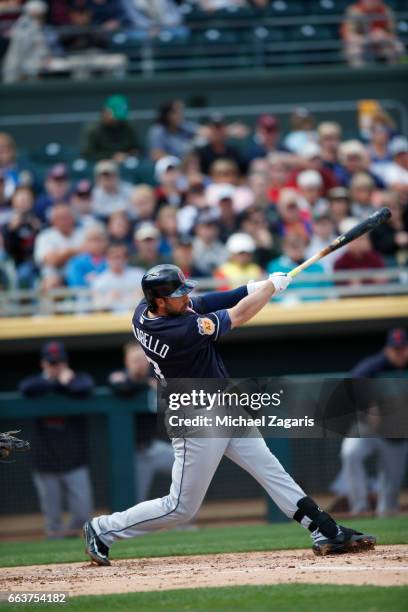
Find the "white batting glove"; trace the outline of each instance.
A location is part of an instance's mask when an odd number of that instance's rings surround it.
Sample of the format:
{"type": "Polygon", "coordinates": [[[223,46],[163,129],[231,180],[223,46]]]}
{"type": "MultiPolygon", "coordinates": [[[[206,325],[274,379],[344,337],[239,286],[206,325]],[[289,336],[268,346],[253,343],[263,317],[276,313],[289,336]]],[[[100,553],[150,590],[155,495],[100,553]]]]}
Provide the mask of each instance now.
{"type": "Polygon", "coordinates": [[[292,278],[285,273],[277,272],[269,275],[269,279],[273,284],[275,288],[276,294],[282,293],[288,286],[292,282],[292,278]]]}

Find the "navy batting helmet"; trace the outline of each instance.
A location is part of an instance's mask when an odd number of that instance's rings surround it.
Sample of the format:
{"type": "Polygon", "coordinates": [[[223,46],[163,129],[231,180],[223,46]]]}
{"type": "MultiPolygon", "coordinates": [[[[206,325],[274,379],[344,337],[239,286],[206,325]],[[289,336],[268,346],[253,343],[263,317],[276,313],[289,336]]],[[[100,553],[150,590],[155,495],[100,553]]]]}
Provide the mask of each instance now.
{"type": "Polygon", "coordinates": [[[170,264],[161,264],[150,269],[145,273],[142,279],[142,289],[149,306],[154,306],[154,298],[163,297],[180,297],[191,292],[197,284],[194,280],[186,279],[183,272],[178,266],[170,264]]]}

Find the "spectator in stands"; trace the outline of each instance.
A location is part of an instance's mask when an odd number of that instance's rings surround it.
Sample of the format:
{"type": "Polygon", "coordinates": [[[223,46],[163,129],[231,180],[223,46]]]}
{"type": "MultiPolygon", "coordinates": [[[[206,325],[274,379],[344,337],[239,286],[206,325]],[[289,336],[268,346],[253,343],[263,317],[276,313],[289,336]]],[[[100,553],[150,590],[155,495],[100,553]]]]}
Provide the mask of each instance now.
{"type": "Polygon", "coordinates": [[[95,185],[92,195],[92,209],[94,214],[103,220],[105,220],[114,212],[118,210],[128,210],[133,187],[131,184],[120,179],[118,167],[115,161],[109,160],[102,160],[95,165],[95,185]]]}
{"type": "Polygon", "coordinates": [[[21,186],[16,189],[12,198],[12,215],[5,231],[7,251],[12,257],[15,263],[16,267],[18,286],[23,289],[33,288],[37,275],[36,267],[33,260],[34,246],[36,237],[41,228],[41,224],[38,218],[33,213],[34,198],[32,190],[28,187],[21,186]]]}
{"type": "Polygon", "coordinates": [[[124,369],[112,372],[109,376],[108,383],[113,393],[119,397],[130,398],[143,394],[146,398],[146,413],[135,415],[136,430],[135,451],[135,476],[136,504],[148,498],[149,491],[155,475],[159,473],[164,473],[170,476],[174,460],[174,452],[170,443],[158,437],[157,428],[156,383],[151,375],[150,366],[140,345],[134,341],[124,345],[124,369]]]}
{"type": "Polygon", "coordinates": [[[114,30],[119,28],[123,24],[124,16],[119,3],[115,0],[74,0],[73,2],[69,0],[53,0],[50,7],[51,16],[51,20],[54,25],[61,26],[66,26],[70,24],[70,9],[72,5],[79,8],[85,7],[91,14],[93,24],[101,26],[103,30],[114,30]]]}
{"type": "MultiPolygon", "coordinates": [[[[308,239],[298,234],[289,233],[283,240],[282,248],[283,252],[281,256],[276,258],[269,263],[267,267],[267,272],[271,274],[279,271],[287,273],[305,261],[306,257],[306,251],[308,243],[308,239]]],[[[310,293],[300,298],[294,294],[298,289],[317,289],[331,286],[330,281],[314,280],[307,280],[308,274],[324,274],[324,268],[320,262],[315,262],[302,272],[302,277],[287,289],[290,289],[283,299],[283,301],[296,301],[299,299],[307,301],[321,299],[317,294],[310,293]]],[[[282,301],[282,297],[276,297],[277,300],[282,301]]]]}
{"type": "Polygon", "coordinates": [[[270,202],[276,204],[279,199],[281,189],[283,189],[288,183],[290,172],[290,167],[285,156],[280,154],[272,153],[274,154],[269,155],[267,159],[268,163],[267,168],[268,184],[267,195],[270,202]]]}
{"type": "Polygon", "coordinates": [[[30,0],[24,5],[22,16],[18,18],[11,30],[10,41],[3,64],[3,79],[6,84],[24,80],[37,78],[46,67],[52,56],[60,54],[56,37],[53,31],[45,25],[45,18],[47,11],[47,3],[41,0],[30,0]]]}
{"type": "Polygon", "coordinates": [[[15,141],[11,135],[5,132],[0,132],[0,171],[5,183],[4,184],[4,194],[7,199],[10,199],[19,181],[19,177],[20,171],[17,160],[17,149],[15,141]]]}
{"type": "Polygon", "coordinates": [[[334,223],[335,229],[337,236],[341,233],[339,229],[341,221],[351,216],[351,210],[349,194],[348,190],[343,187],[338,187],[331,189],[328,193],[328,210],[334,223]]]}
{"type": "Polygon", "coordinates": [[[220,159],[227,160],[232,160],[237,166],[242,173],[246,170],[246,165],[237,148],[227,143],[227,127],[225,119],[222,115],[216,114],[211,117],[208,126],[208,143],[205,145],[196,149],[200,164],[201,173],[208,175],[213,162],[220,159]]]}
{"type": "Polygon", "coordinates": [[[178,5],[174,0],[121,0],[121,7],[130,26],[142,32],[155,33],[161,28],[172,29],[182,25],[182,14],[178,5]]]}
{"type": "Polygon", "coordinates": [[[270,202],[267,191],[268,189],[268,173],[265,171],[253,171],[248,174],[247,179],[247,184],[253,195],[253,205],[265,209],[270,206],[270,202]]]}
{"type": "Polygon", "coordinates": [[[322,181],[322,195],[325,196],[328,190],[338,185],[338,182],[333,172],[324,164],[320,147],[316,142],[308,142],[303,148],[300,153],[301,165],[293,170],[288,180],[287,185],[289,187],[296,187],[298,174],[304,170],[315,170],[321,175],[322,181]]]}
{"type": "Polygon", "coordinates": [[[196,123],[186,120],[184,116],[184,103],[180,100],[174,100],[164,104],[160,107],[158,116],[154,125],[150,127],[147,138],[147,146],[150,158],[155,161],[165,156],[173,156],[181,159],[191,150],[198,128],[196,123]]]}
{"type": "Polygon", "coordinates": [[[371,168],[375,173],[377,168],[385,163],[392,161],[392,156],[390,150],[390,144],[391,140],[395,134],[395,125],[391,117],[383,111],[379,111],[372,117],[369,131],[370,133],[370,140],[368,144],[368,152],[371,164],[371,168]]]}
{"type": "Polygon", "coordinates": [[[130,259],[130,265],[145,269],[148,269],[156,265],[163,263],[169,263],[169,257],[160,254],[159,250],[160,242],[160,233],[157,227],[153,223],[145,222],[135,229],[134,238],[134,244],[136,252],[130,259]]]}
{"type": "Polygon", "coordinates": [[[240,232],[231,235],[226,242],[226,246],[229,256],[227,261],[216,269],[214,273],[214,278],[225,281],[225,284],[218,288],[225,290],[233,288],[246,283],[252,280],[259,280],[263,275],[263,270],[254,260],[256,245],[253,239],[247,234],[240,232]]]}
{"type": "Polygon", "coordinates": [[[358,172],[353,175],[350,184],[350,195],[352,216],[360,220],[366,219],[375,210],[373,204],[374,186],[374,182],[370,175],[362,172],[358,172]]]}
{"type": "Polygon", "coordinates": [[[103,272],[95,277],[91,282],[91,287],[93,295],[94,307],[98,310],[105,310],[117,312],[125,311],[133,309],[142,295],[141,288],[141,281],[145,270],[140,268],[132,267],[128,267],[128,250],[126,245],[113,243],[108,247],[107,254],[107,260],[108,268],[103,272]]]}
{"type": "MultiPolygon", "coordinates": [[[[209,173],[211,180],[214,184],[222,184],[237,185],[240,179],[239,167],[234,160],[221,158],[212,163],[209,169],[209,173]]],[[[209,191],[213,185],[210,184],[206,190],[206,197],[209,198],[209,191]]]]}
{"type": "MultiPolygon", "coordinates": [[[[324,211],[316,211],[313,213],[312,224],[312,236],[304,254],[306,259],[313,256],[322,249],[329,245],[336,237],[335,228],[333,221],[329,213],[324,211]]],[[[334,263],[341,254],[341,250],[340,249],[324,257],[320,262],[325,272],[330,273],[332,272],[334,263]]]]}
{"type": "Polygon", "coordinates": [[[3,234],[0,232],[0,290],[5,291],[9,290],[15,287],[16,283],[16,272],[14,263],[10,256],[5,247],[3,234]]]}
{"type": "Polygon", "coordinates": [[[181,234],[187,234],[192,232],[195,223],[200,212],[208,208],[208,204],[205,195],[205,183],[204,176],[198,172],[190,176],[189,181],[185,195],[185,199],[184,206],[177,211],[177,222],[181,234]]]}
{"type": "MultiPolygon", "coordinates": [[[[348,437],[343,440],[341,451],[342,469],[340,480],[343,480],[351,514],[359,514],[369,510],[369,490],[367,476],[364,463],[372,455],[378,455],[378,497],[376,505],[376,512],[378,516],[388,516],[398,513],[398,499],[405,472],[408,443],[406,439],[393,438],[387,439],[381,436],[381,417],[378,410],[378,402],[373,398],[368,403],[365,422],[359,425],[359,433],[361,437],[348,437]]],[[[389,331],[386,345],[380,352],[365,358],[352,369],[351,376],[355,378],[371,378],[385,374],[389,377],[408,372],[408,339],[405,330],[397,328],[389,331]]],[[[390,396],[388,401],[398,401],[390,396]]],[[[395,388],[391,395],[396,398],[395,388]]],[[[351,430],[350,435],[357,433],[351,430]]]]}
{"type": "Polygon", "coordinates": [[[55,165],[48,171],[45,183],[45,190],[40,194],[35,203],[34,209],[35,213],[42,222],[48,222],[51,209],[57,203],[68,203],[69,201],[70,183],[68,174],[68,170],[65,164],[60,163],[55,165]]]}
{"type": "Polygon", "coordinates": [[[198,215],[194,227],[193,256],[195,265],[204,276],[210,277],[216,268],[224,263],[227,259],[228,253],[225,247],[219,238],[220,232],[218,221],[218,216],[215,210],[202,210],[198,215]]]}
{"type": "Polygon", "coordinates": [[[264,269],[269,261],[281,254],[281,248],[279,236],[271,232],[268,226],[268,221],[265,209],[254,206],[250,206],[241,215],[239,219],[239,230],[251,236],[255,243],[256,247],[254,260],[264,269]]]}
{"type": "Polygon", "coordinates": [[[69,202],[78,226],[84,229],[88,228],[90,226],[95,224],[95,218],[92,212],[92,184],[87,179],[83,179],[78,181],[73,190],[70,196],[69,202]]]}
{"type": "Polygon", "coordinates": [[[315,128],[315,119],[308,109],[303,107],[297,107],[291,114],[290,119],[291,129],[284,140],[284,145],[286,149],[295,154],[299,154],[304,147],[309,142],[317,142],[317,134],[315,128]]]}
{"type": "Polygon", "coordinates": [[[255,132],[245,152],[245,157],[248,164],[254,159],[267,157],[271,153],[279,151],[288,151],[280,142],[280,136],[279,123],[277,118],[275,115],[267,114],[262,114],[257,120],[255,132]]]}
{"type": "Polygon", "coordinates": [[[342,35],[344,43],[344,50],[348,63],[354,67],[363,67],[368,61],[379,60],[389,63],[397,63],[403,55],[404,47],[397,36],[393,11],[381,0],[359,0],[347,8],[345,19],[342,26],[342,35]]]}
{"type": "Polygon", "coordinates": [[[5,191],[5,173],[0,169],[0,228],[6,225],[9,221],[12,215],[12,212],[10,198],[7,197],[5,191]]]}
{"type": "MultiPolygon", "coordinates": [[[[74,0],[69,2],[63,2],[65,8],[62,25],[69,26],[61,29],[59,40],[65,51],[71,53],[88,52],[84,58],[86,64],[89,52],[106,47],[108,42],[103,28],[94,28],[92,7],[90,2],[86,0],[74,0]]],[[[55,2],[53,2],[51,8],[53,14],[55,2]]],[[[56,4],[61,4],[61,1],[56,4]]]]}
{"type": "Polygon", "coordinates": [[[128,120],[129,114],[129,104],[128,100],[125,96],[118,94],[113,94],[106,99],[98,122],[90,125],[86,126],[82,136],[82,155],[87,159],[94,161],[113,159],[118,162],[122,162],[128,155],[136,155],[138,151],[138,141],[136,132],[133,126],[128,120]]]}
{"type": "Polygon", "coordinates": [[[219,214],[218,223],[220,230],[220,238],[224,243],[232,233],[238,231],[238,222],[237,215],[234,209],[235,186],[227,184],[218,184],[209,186],[213,188],[209,194],[207,189],[206,195],[207,201],[214,209],[219,214]]]}
{"type": "Polygon", "coordinates": [[[298,195],[296,191],[290,188],[286,188],[280,191],[279,200],[277,204],[278,217],[276,225],[276,230],[279,236],[283,238],[289,235],[294,234],[304,238],[307,242],[308,241],[312,231],[308,214],[302,214],[298,201],[298,195]]]}
{"type": "Polygon", "coordinates": [[[94,225],[84,231],[84,243],[82,248],[82,252],[70,259],[67,265],[66,274],[66,281],[68,286],[73,287],[89,287],[93,279],[107,269],[106,256],[106,252],[108,244],[106,234],[104,227],[94,225]]]}
{"type": "Polygon", "coordinates": [[[109,31],[120,29],[124,25],[126,16],[120,4],[115,0],[87,0],[87,4],[91,8],[93,16],[93,23],[101,26],[104,30],[109,31]]]}
{"type": "Polygon", "coordinates": [[[324,167],[328,168],[333,173],[340,184],[346,184],[347,180],[347,175],[339,160],[339,148],[341,143],[342,135],[341,126],[335,122],[327,122],[319,123],[318,130],[318,135],[322,158],[324,167]]]}
{"type": "Polygon", "coordinates": [[[133,188],[130,200],[129,212],[130,218],[138,223],[145,221],[153,221],[156,215],[157,204],[155,190],[150,185],[144,184],[140,184],[133,188]]]}
{"type": "Polygon", "coordinates": [[[130,253],[132,252],[133,248],[132,226],[127,213],[122,209],[111,214],[108,221],[107,227],[109,242],[114,243],[122,243],[127,245],[130,253]]]}
{"type": "Polygon", "coordinates": [[[155,177],[158,184],[156,191],[157,205],[159,206],[167,204],[177,207],[182,204],[184,196],[184,179],[181,170],[181,160],[172,156],[166,156],[159,159],[155,165],[155,177]]]}
{"type": "Polygon", "coordinates": [[[380,168],[376,167],[376,171],[389,189],[391,189],[399,194],[403,203],[408,203],[408,140],[404,137],[397,137],[391,142],[390,149],[393,161],[383,165],[380,168]]]}
{"type": "Polygon", "coordinates": [[[177,219],[177,212],[175,208],[169,205],[167,205],[160,208],[157,217],[157,227],[161,236],[159,247],[159,252],[164,256],[171,257],[173,247],[179,242],[179,233],[177,219]]]}
{"type": "Polygon", "coordinates": [[[211,13],[216,13],[216,11],[245,6],[247,4],[246,0],[198,0],[197,3],[199,6],[200,10],[205,11],[211,13]]]}
{"type": "MultiPolygon", "coordinates": [[[[384,262],[382,257],[373,249],[369,236],[365,234],[345,246],[342,253],[334,263],[334,270],[338,271],[355,270],[365,270],[380,269],[384,268],[384,262]]],[[[354,278],[349,281],[343,281],[340,283],[356,286],[364,284],[373,284],[383,282],[382,279],[371,279],[365,278],[363,281],[357,278],[354,278]]],[[[360,220],[350,217],[341,222],[340,227],[341,233],[345,233],[353,228],[360,220]]]]}
{"type": "Polygon", "coordinates": [[[339,160],[343,167],[344,171],[344,176],[343,185],[348,187],[354,174],[358,172],[364,172],[370,175],[373,179],[377,188],[384,188],[384,183],[378,175],[370,171],[369,166],[369,158],[365,147],[360,141],[356,140],[343,141],[339,148],[339,160]]]}
{"type": "Polygon", "coordinates": [[[390,191],[383,191],[378,203],[380,207],[386,206],[391,209],[392,216],[387,222],[379,226],[372,231],[370,235],[374,249],[378,252],[390,263],[395,265],[406,266],[408,262],[408,204],[403,205],[397,193],[390,191]]]}
{"type": "Polygon", "coordinates": [[[42,230],[38,235],[35,242],[34,253],[34,258],[35,262],[40,269],[43,280],[43,286],[44,290],[60,285],[65,274],[65,267],[69,259],[80,252],[84,240],[83,230],[75,228],[75,219],[70,206],[62,203],[63,204],[55,204],[51,210],[50,217],[50,227],[42,230]]]}
{"type": "Polygon", "coordinates": [[[325,210],[327,207],[327,200],[321,197],[323,186],[323,181],[320,173],[315,170],[304,170],[297,175],[297,187],[299,191],[298,204],[303,211],[311,215],[313,210],[325,210]]]}
{"type": "MultiPolygon", "coordinates": [[[[34,471],[33,476],[45,522],[46,535],[50,538],[59,538],[69,535],[77,534],[84,522],[90,518],[93,509],[92,494],[89,467],[87,419],[83,415],[66,417],[57,415],[39,418],[35,420],[35,437],[32,443],[30,456],[32,460],[34,471]],[[71,516],[68,525],[64,527],[62,521],[62,513],[64,509],[64,501],[71,516]]],[[[66,351],[63,343],[53,340],[42,346],[41,353],[41,373],[24,379],[19,386],[21,393],[30,398],[52,396],[58,404],[58,397],[68,397],[75,401],[79,401],[91,394],[95,384],[88,374],[74,371],[70,368],[66,351]]]]}
{"type": "Polygon", "coordinates": [[[203,273],[199,267],[195,265],[193,246],[193,237],[186,235],[179,237],[173,246],[172,255],[172,262],[179,267],[187,278],[192,278],[196,279],[208,276],[203,273]]]}

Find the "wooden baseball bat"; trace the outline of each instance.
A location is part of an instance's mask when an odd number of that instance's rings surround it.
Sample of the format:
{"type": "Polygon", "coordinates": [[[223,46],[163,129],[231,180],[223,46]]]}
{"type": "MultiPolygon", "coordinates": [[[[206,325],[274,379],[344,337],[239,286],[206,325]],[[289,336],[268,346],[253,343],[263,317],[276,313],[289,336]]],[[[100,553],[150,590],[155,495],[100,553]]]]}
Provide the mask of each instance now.
{"type": "Polygon", "coordinates": [[[383,207],[369,216],[367,219],[358,224],[350,230],[336,238],[331,244],[324,248],[301,264],[290,271],[287,275],[293,278],[297,276],[302,271],[317,261],[321,259],[330,253],[340,248],[366,233],[371,231],[379,225],[387,221],[391,216],[391,212],[389,208],[383,207]]]}

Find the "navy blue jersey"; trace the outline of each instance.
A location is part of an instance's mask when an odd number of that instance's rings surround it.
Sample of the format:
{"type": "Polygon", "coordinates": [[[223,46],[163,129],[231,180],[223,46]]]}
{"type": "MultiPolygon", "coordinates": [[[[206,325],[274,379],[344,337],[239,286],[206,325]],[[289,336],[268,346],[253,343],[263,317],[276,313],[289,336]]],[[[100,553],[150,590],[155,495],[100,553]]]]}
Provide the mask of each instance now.
{"type": "Polygon", "coordinates": [[[143,348],[148,361],[152,364],[156,376],[163,384],[166,379],[177,378],[228,378],[227,372],[215,344],[217,340],[231,329],[231,323],[229,315],[226,309],[217,310],[213,312],[206,312],[205,303],[199,296],[190,299],[190,310],[178,316],[156,316],[150,319],[147,315],[147,302],[143,299],[136,308],[132,322],[135,336],[143,348]]]}

